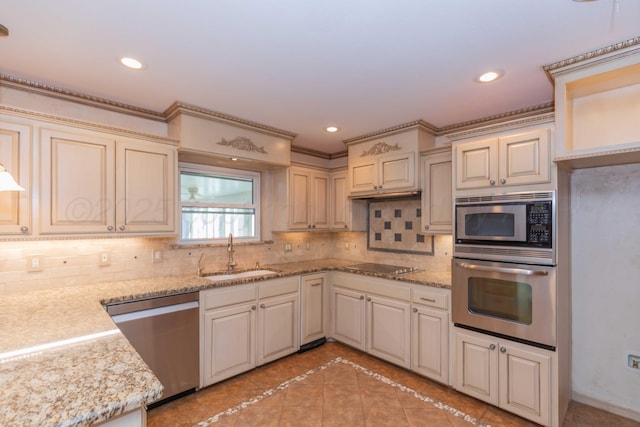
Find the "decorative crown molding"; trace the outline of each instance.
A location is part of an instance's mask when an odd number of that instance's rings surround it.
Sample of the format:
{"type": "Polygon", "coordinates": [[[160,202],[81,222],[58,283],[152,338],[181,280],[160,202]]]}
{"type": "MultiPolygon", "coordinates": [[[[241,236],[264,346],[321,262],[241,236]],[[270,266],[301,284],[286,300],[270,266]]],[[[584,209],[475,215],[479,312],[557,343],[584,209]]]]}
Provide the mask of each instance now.
{"type": "Polygon", "coordinates": [[[365,150],[360,156],[361,157],[373,156],[387,153],[391,151],[395,151],[403,149],[397,144],[392,145],[388,144],[383,141],[381,141],[372,146],[369,150],[365,150]]]}
{"type": "Polygon", "coordinates": [[[268,154],[264,147],[259,147],[248,138],[246,137],[240,136],[228,141],[224,139],[226,138],[222,138],[220,142],[216,144],[224,146],[229,146],[235,149],[240,150],[259,153],[264,154],[268,154]]]}
{"type": "Polygon", "coordinates": [[[291,152],[294,153],[302,154],[324,159],[330,160],[344,157],[348,157],[348,150],[338,151],[340,152],[328,153],[312,149],[294,145],[291,145],[291,152]]]}
{"type": "Polygon", "coordinates": [[[429,133],[436,134],[438,128],[421,119],[414,121],[373,132],[360,136],[344,140],[343,141],[344,144],[348,145],[355,142],[361,142],[365,140],[384,135],[401,132],[413,128],[420,128],[429,132],[429,133]]]}
{"type": "Polygon", "coordinates": [[[611,45],[575,56],[561,61],[543,66],[544,71],[552,77],[595,65],[630,55],[637,54],[640,47],[640,36],[611,45]]]}
{"type": "Polygon", "coordinates": [[[13,87],[22,90],[54,98],[66,100],[85,105],[148,119],[165,122],[165,119],[162,113],[106,99],[52,86],[15,77],[0,73],[0,86],[13,87]]]}
{"type": "Polygon", "coordinates": [[[475,137],[502,131],[521,128],[527,126],[545,123],[553,123],[555,119],[555,113],[551,112],[547,112],[533,116],[519,117],[513,120],[505,121],[494,123],[493,122],[486,126],[469,128],[469,129],[454,133],[444,135],[451,141],[455,141],[467,138],[475,137]]]}

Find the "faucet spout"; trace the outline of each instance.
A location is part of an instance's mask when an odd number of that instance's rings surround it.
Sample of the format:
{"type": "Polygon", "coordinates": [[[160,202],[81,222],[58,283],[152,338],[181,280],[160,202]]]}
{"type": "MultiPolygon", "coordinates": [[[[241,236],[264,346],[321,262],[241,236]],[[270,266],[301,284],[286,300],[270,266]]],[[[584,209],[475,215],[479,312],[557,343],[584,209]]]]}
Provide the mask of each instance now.
{"type": "Polygon", "coordinates": [[[229,234],[228,243],[228,248],[227,246],[228,256],[227,270],[230,274],[233,270],[236,264],[234,261],[233,255],[234,251],[233,246],[233,238],[232,233],[229,234]]]}

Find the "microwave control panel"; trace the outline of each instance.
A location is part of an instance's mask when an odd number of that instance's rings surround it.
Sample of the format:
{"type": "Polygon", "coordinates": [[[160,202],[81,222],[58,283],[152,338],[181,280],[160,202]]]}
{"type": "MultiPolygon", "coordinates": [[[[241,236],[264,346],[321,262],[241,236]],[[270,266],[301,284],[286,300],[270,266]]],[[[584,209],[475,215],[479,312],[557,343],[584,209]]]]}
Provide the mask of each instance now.
{"type": "Polygon", "coordinates": [[[542,247],[551,247],[552,243],[552,201],[540,201],[540,202],[527,203],[527,240],[529,244],[531,244],[542,247]]]}

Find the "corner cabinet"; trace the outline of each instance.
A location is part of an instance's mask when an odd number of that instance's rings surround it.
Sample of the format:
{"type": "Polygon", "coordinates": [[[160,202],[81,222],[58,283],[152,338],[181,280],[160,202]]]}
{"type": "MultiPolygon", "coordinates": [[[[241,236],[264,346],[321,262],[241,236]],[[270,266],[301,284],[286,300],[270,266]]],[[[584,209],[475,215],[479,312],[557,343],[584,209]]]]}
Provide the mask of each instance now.
{"type": "Polygon", "coordinates": [[[468,142],[457,143],[454,148],[456,165],[456,189],[461,190],[505,187],[533,184],[542,184],[551,182],[550,151],[550,129],[540,129],[532,131],[468,142]]]}
{"type": "Polygon", "coordinates": [[[551,422],[551,404],[554,394],[551,386],[552,352],[456,328],[455,336],[456,342],[456,372],[455,389],[542,425],[559,425],[551,422]]]}
{"type": "Polygon", "coordinates": [[[366,201],[354,200],[349,200],[349,180],[347,170],[332,172],[330,175],[330,193],[331,203],[329,203],[330,211],[330,229],[338,231],[365,231],[367,219],[367,206],[366,201]]]}
{"type": "Polygon", "coordinates": [[[40,230],[41,234],[86,234],[137,233],[170,234],[175,232],[176,150],[174,146],[149,141],[92,132],[72,133],[58,130],[41,129],[41,177],[40,230]]]}
{"type": "Polygon", "coordinates": [[[32,130],[30,126],[23,124],[6,122],[4,118],[0,116],[0,163],[25,190],[20,192],[10,191],[0,191],[0,235],[28,235],[32,233],[31,197],[32,193],[31,178],[32,173],[31,162],[32,130]]]}
{"type": "Polygon", "coordinates": [[[422,164],[422,229],[425,234],[452,234],[452,219],[453,205],[452,194],[453,190],[452,185],[452,159],[450,147],[445,150],[427,154],[422,156],[421,160],[422,164]]]}

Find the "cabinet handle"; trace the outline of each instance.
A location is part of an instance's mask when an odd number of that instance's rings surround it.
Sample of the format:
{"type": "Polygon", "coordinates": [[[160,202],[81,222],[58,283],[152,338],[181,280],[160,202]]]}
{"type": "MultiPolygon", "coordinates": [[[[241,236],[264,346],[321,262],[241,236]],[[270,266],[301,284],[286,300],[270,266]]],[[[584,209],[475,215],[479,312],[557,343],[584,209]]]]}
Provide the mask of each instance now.
{"type": "Polygon", "coordinates": [[[491,180],[489,181],[490,185],[494,186],[496,183],[496,181],[495,180],[491,180]]]}
{"type": "Polygon", "coordinates": [[[107,227],[108,231],[113,231],[114,229],[114,227],[110,225],[110,226],[107,227]]]}
{"type": "Polygon", "coordinates": [[[502,184],[506,184],[507,180],[506,182],[506,179],[502,178],[501,180],[500,178],[500,183],[502,184]]]}
{"type": "Polygon", "coordinates": [[[489,348],[490,350],[494,350],[496,347],[496,345],[494,344],[490,344],[489,348]]]}
{"type": "Polygon", "coordinates": [[[250,309],[255,311],[256,310],[256,306],[254,305],[253,305],[250,307],[252,308],[250,309]]]}
{"type": "Polygon", "coordinates": [[[317,225],[312,225],[312,229],[313,227],[315,230],[316,226],[317,225]]]}
{"type": "Polygon", "coordinates": [[[266,306],[263,302],[261,305],[260,303],[260,308],[264,309],[265,307],[266,309],[266,306]]]}
{"type": "Polygon", "coordinates": [[[120,231],[124,231],[125,230],[125,226],[124,225],[120,225],[119,228],[120,231]]]}
{"type": "Polygon", "coordinates": [[[323,283],[319,282],[317,283],[315,283],[311,284],[312,287],[319,286],[323,283]]]}
{"type": "Polygon", "coordinates": [[[414,307],[413,310],[414,313],[417,313],[418,311],[418,309],[414,307]]]}
{"type": "Polygon", "coordinates": [[[502,353],[506,353],[507,351],[506,346],[505,348],[504,346],[500,348],[500,352],[502,353]]]}
{"type": "Polygon", "coordinates": [[[344,228],[347,229],[348,229],[348,225],[345,224],[344,228]]]}
{"type": "Polygon", "coordinates": [[[23,225],[20,229],[21,232],[26,234],[27,232],[28,234],[29,228],[25,226],[24,226],[23,225]]]}
{"type": "Polygon", "coordinates": [[[362,294],[359,299],[362,300],[364,299],[364,297],[362,294]]]}
{"type": "Polygon", "coordinates": [[[421,300],[429,302],[434,303],[437,301],[435,299],[423,297],[420,297],[420,301],[421,300]]]}

